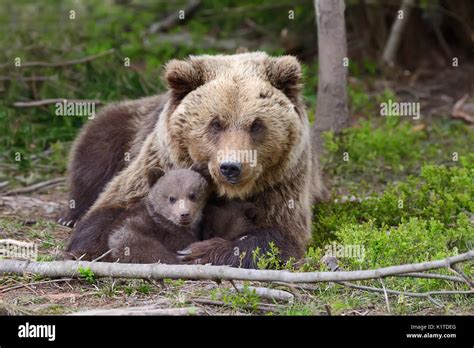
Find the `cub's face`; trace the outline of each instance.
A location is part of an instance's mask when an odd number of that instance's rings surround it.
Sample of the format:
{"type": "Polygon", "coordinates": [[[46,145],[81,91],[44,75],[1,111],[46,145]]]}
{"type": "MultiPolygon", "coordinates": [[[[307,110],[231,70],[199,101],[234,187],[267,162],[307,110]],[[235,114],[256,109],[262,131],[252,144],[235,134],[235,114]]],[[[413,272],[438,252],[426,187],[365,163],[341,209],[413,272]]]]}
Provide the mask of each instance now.
{"type": "MultiPolygon", "coordinates": [[[[302,138],[301,116],[297,113],[294,101],[284,87],[277,88],[270,80],[266,71],[254,74],[242,74],[239,69],[229,69],[228,74],[224,73],[213,78],[188,92],[179,102],[169,117],[169,134],[180,155],[188,157],[194,162],[207,163],[210,174],[216,185],[218,193],[229,198],[239,198],[244,199],[265,185],[258,184],[259,180],[267,180],[276,171],[288,163],[291,151],[302,138]]],[[[297,81],[287,77],[291,81],[297,81]]]]}
{"type": "Polygon", "coordinates": [[[190,170],[183,169],[181,170],[172,170],[168,172],[153,185],[151,187],[148,198],[152,205],[155,212],[177,225],[185,227],[196,225],[200,221],[204,207],[208,197],[208,184],[201,175],[190,170]]]}

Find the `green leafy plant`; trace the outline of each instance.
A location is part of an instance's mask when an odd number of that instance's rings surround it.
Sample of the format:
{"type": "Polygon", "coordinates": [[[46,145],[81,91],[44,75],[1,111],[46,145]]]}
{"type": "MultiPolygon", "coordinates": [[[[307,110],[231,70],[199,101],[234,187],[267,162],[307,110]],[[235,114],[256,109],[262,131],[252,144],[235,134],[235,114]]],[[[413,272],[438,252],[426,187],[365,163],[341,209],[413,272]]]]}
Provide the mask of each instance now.
{"type": "Polygon", "coordinates": [[[82,278],[89,283],[93,284],[94,283],[96,282],[96,278],[95,275],[91,269],[87,267],[85,268],[81,266],[78,270],[80,277],[82,278]]]}
{"type": "Polygon", "coordinates": [[[222,289],[219,294],[221,299],[225,304],[230,305],[233,309],[238,310],[256,310],[260,302],[260,297],[257,295],[255,290],[250,288],[248,283],[244,282],[243,286],[239,292],[230,291],[229,289],[222,289]]]}

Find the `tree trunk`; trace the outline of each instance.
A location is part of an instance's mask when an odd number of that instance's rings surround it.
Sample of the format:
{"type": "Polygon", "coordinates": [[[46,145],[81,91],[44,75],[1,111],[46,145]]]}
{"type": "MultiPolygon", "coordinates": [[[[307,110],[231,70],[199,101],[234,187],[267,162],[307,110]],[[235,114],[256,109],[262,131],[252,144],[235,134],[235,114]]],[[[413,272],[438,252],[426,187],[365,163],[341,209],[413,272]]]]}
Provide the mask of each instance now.
{"type": "Polygon", "coordinates": [[[349,118],[347,98],[347,67],[343,63],[348,63],[347,56],[347,48],[344,13],[345,5],[343,0],[315,0],[316,16],[318,35],[319,74],[318,83],[317,109],[314,128],[315,138],[319,150],[321,143],[321,132],[332,130],[336,132],[340,131],[348,122],[349,118]]]}
{"type": "MultiPolygon", "coordinates": [[[[322,148],[322,142],[321,133],[330,130],[338,132],[348,123],[349,118],[347,98],[347,46],[345,20],[344,13],[345,5],[343,0],[314,0],[318,35],[319,72],[318,85],[317,108],[313,133],[313,164],[315,177],[320,176],[319,158],[322,148]]],[[[313,182],[313,191],[317,198],[319,192],[324,195],[325,188],[316,178],[313,182]]]]}

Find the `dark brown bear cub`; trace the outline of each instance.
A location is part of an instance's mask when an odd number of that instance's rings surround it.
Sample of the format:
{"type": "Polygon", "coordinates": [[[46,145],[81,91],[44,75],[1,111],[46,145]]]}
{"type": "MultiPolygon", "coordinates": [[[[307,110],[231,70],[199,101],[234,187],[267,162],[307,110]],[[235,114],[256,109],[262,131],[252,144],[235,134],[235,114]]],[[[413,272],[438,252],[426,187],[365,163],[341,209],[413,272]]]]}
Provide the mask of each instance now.
{"type": "Polygon", "coordinates": [[[148,176],[148,182],[150,186],[149,194],[138,202],[127,214],[123,222],[113,228],[108,240],[108,246],[112,251],[108,260],[132,263],[178,263],[177,252],[192,243],[198,241],[199,229],[203,210],[209,195],[209,186],[205,179],[197,172],[185,169],[170,170],[165,174],[160,170],[156,168],[149,171],[148,176]]]}
{"type": "Polygon", "coordinates": [[[216,237],[222,238],[228,240],[233,240],[244,237],[247,232],[253,229],[262,227],[262,215],[258,208],[252,203],[239,200],[233,200],[225,202],[216,202],[207,206],[204,211],[203,225],[201,239],[205,240],[216,237]]]}

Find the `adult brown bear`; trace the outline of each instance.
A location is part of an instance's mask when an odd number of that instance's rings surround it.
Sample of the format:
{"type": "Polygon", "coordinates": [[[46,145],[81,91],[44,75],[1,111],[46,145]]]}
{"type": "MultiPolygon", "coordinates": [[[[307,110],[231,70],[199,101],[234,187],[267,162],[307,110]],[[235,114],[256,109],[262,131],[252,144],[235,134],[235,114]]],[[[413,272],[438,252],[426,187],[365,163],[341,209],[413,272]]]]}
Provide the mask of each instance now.
{"type": "Polygon", "coordinates": [[[237,198],[254,203],[264,213],[263,220],[266,227],[248,231],[247,237],[231,241],[213,238],[192,244],[182,252],[184,261],[248,267],[255,267],[251,252],[258,247],[264,252],[271,241],[280,249],[282,260],[302,257],[310,237],[310,205],[313,198],[321,195],[323,188],[317,162],[312,160],[309,122],[300,96],[301,82],[301,67],[293,56],[272,57],[260,52],[232,55],[192,56],[187,60],[172,60],[165,66],[165,77],[170,89],[166,94],[123,103],[107,107],[93,120],[88,123],[76,141],[69,166],[71,199],[75,206],[63,220],[70,224],[79,219],[67,249],[74,256],[86,254],[86,258],[95,258],[107,251],[108,225],[148,193],[146,174],[150,168],[186,168],[194,164],[207,166],[217,193],[224,198],[237,198]]]}

